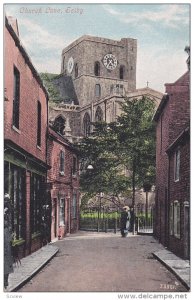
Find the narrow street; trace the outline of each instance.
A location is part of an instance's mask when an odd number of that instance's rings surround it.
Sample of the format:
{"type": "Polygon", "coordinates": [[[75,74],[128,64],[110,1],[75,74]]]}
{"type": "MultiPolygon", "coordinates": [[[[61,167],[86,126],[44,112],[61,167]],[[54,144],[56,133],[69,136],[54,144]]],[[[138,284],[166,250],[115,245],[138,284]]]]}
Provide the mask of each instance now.
{"type": "Polygon", "coordinates": [[[60,249],[57,255],[29,282],[18,291],[21,292],[92,292],[183,292],[188,290],[177,280],[177,278],[152,256],[152,252],[160,250],[161,245],[151,236],[133,236],[131,235],[126,238],[121,238],[120,234],[104,233],[80,232],[55,243],[60,249]]]}

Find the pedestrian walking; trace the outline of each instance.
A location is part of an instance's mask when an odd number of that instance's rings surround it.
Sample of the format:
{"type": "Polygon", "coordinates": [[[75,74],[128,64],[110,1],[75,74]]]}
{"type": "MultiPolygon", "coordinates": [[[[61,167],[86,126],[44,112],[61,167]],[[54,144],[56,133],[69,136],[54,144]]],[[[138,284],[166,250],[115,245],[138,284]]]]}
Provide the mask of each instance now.
{"type": "Polygon", "coordinates": [[[13,273],[13,265],[12,248],[11,250],[12,244],[12,237],[11,218],[12,212],[10,198],[9,194],[5,194],[4,197],[4,288],[6,289],[8,285],[8,278],[10,273],[13,273]]]}
{"type": "Polygon", "coordinates": [[[128,206],[124,206],[123,209],[123,211],[121,213],[121,235],[122,237],[126,237],[128,233],[130,226],[130,210],[128,206]]]}

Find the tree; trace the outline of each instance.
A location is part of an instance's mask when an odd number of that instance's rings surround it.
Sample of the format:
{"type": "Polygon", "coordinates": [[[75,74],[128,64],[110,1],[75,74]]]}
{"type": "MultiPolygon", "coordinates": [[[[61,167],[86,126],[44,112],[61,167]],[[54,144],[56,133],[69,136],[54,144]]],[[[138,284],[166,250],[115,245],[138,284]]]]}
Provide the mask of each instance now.
{"type": "Polygon", "coordinates": [[[118,141],[115,132],[114,128],[115,124],[108,124],[104,122],[97,122],[92,124],[95,128],[95,129],[92,135],[83,139],[78,148],[80,157],[82,163],[82,167],[83,171],[80,176],[80,182],[81,190],[84,194],[82,201],[87,202],[88,200],[101,192],[103,192],[105,196],[104,197],[113,203],[121,206],[122,204],[120,195],[129,188],[129,178],[122,174],[122,170],[119,158],[117,154],[118,146],[118,141]],[[87,165],[92,164],[94,170],[87,170],[87,165]]]}
{"type": "Polygon", "coordinates": [[[49,95],[49,100],[52,102],[58,103],[61,102],[60,94],[53,82],[53,79],[56,78],[57,75],[56,74],[46,73],[41,73],[39,74],[47,91],[49,95]]]}
{"type": "Polygon", "coordinates": [[[123,114],[117,118],[117,122],[107,124],[103,122],[93,123],[95,129],[92,135],[84,139],[79,147],[80,156],[85,165],[91,163],[93,166],[93,171],[86,171],[81,174],[80,182],[81,188],[85,195],[86,199],[100,192],[103,192],[110,196],[112,201],[119,198],[124,193],[132,191],[132,204],[135,205],[135,191],[137,187],[142,187],[144,183],[154,184],[155,172],[155,128],[152,119],[155,106],[153,101],[143,96],[141,99],[126,99],[122,107],[123,114]],[[128,176],[123,172],[125,168],[130,171],[128,176]]]}
{"type": "Polygon", "coordinates": [[[154,115],[155,106],[154,102],[150,99],[143,96],[141,99],[126,99],[125,103],[122,106],[123,113],[119,118],[118,116],[117,135],[122,153],[123,163],[131,172],[132,201],[132,205],[135,206],[135,191],[137,187],[141,187],[146,184],[154,184],[155,180],[155,127],[152,121],[153,113],[154,115]]]}

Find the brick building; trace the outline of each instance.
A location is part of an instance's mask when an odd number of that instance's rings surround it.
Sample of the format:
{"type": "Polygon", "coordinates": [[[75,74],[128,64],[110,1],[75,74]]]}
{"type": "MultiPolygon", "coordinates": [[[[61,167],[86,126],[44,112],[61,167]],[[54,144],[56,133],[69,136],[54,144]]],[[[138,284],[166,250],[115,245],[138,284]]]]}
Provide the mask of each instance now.
{"type": "Polygon", "coordinates": [[[190,133],[189,129],[190,115],[190,73],[188,71],[174,83],[170,84],[166,84],[166,92],[155,114],[154,119],[157,124],[156,133],[157,137],[156,160],[156,198],[155,221],[154,234],[162,243],[179,256],[188,259],[190,255],[189,250],[190,232],[189,219],[190,191],[190,133]]]}
{"type": "Polygon", "coordinates": [[[17,21],[12,18],[5,17],[4,42],[4,51],[5,55],[4,66],[4,85],[5,91],[4,100],[4,152],[5,167],[4,176],[4,192],[9,194],[11,198],[13,208],[12,223],[12,228],[14,235],[14,243],[18,245],[20,249],[20,255],[25,256],[41,247],[41,225],[47,198],[45,189],[48,166],[46,157],[47,151],[46,137],[48,120],[48,95],[37,72],[34,67],[28,55],[22,45],[19,36],[17,21]]]}
{"type": "Polygon", "coordinates": [[[61,135],[59,131],[55,128],[55,132],[52,128],[49,128],[48,143],[48,162],[52,167],[48,172],[48,182],[51,187],[51,198],[52,210],[51,214],[52,218],[51,225],[51,240],[64,237],[67,234],[74,232],[78,229],[79,215],[79,178],[78,161],[75,149],[71,143],[61,135]]]}

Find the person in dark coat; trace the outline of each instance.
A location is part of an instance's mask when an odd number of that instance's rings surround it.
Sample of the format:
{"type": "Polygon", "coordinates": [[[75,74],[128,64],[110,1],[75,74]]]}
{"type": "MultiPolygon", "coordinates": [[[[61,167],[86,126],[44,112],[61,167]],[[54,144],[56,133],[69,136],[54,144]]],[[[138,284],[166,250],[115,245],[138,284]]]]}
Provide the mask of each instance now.
{"type": "Polygon", "coordinates": [[[123,209],[123,211],[121,213],[121,220],[120,224],[122,225],[120,225],[121,229],[120,227],[122,237],[126,237],[128,233],[130,225],[130,213],[129,208],[128,206],[124,206],[123,209]]]}
{"type": "Polygon", "coordinates": [[[4,197],[4,288],[6,289],[8,285],[8,280],[9,274],[13,272],[13,260],[11,247],[12,239],[11,220],[11,206],[9,194],[5,194],[4,197]]]}

